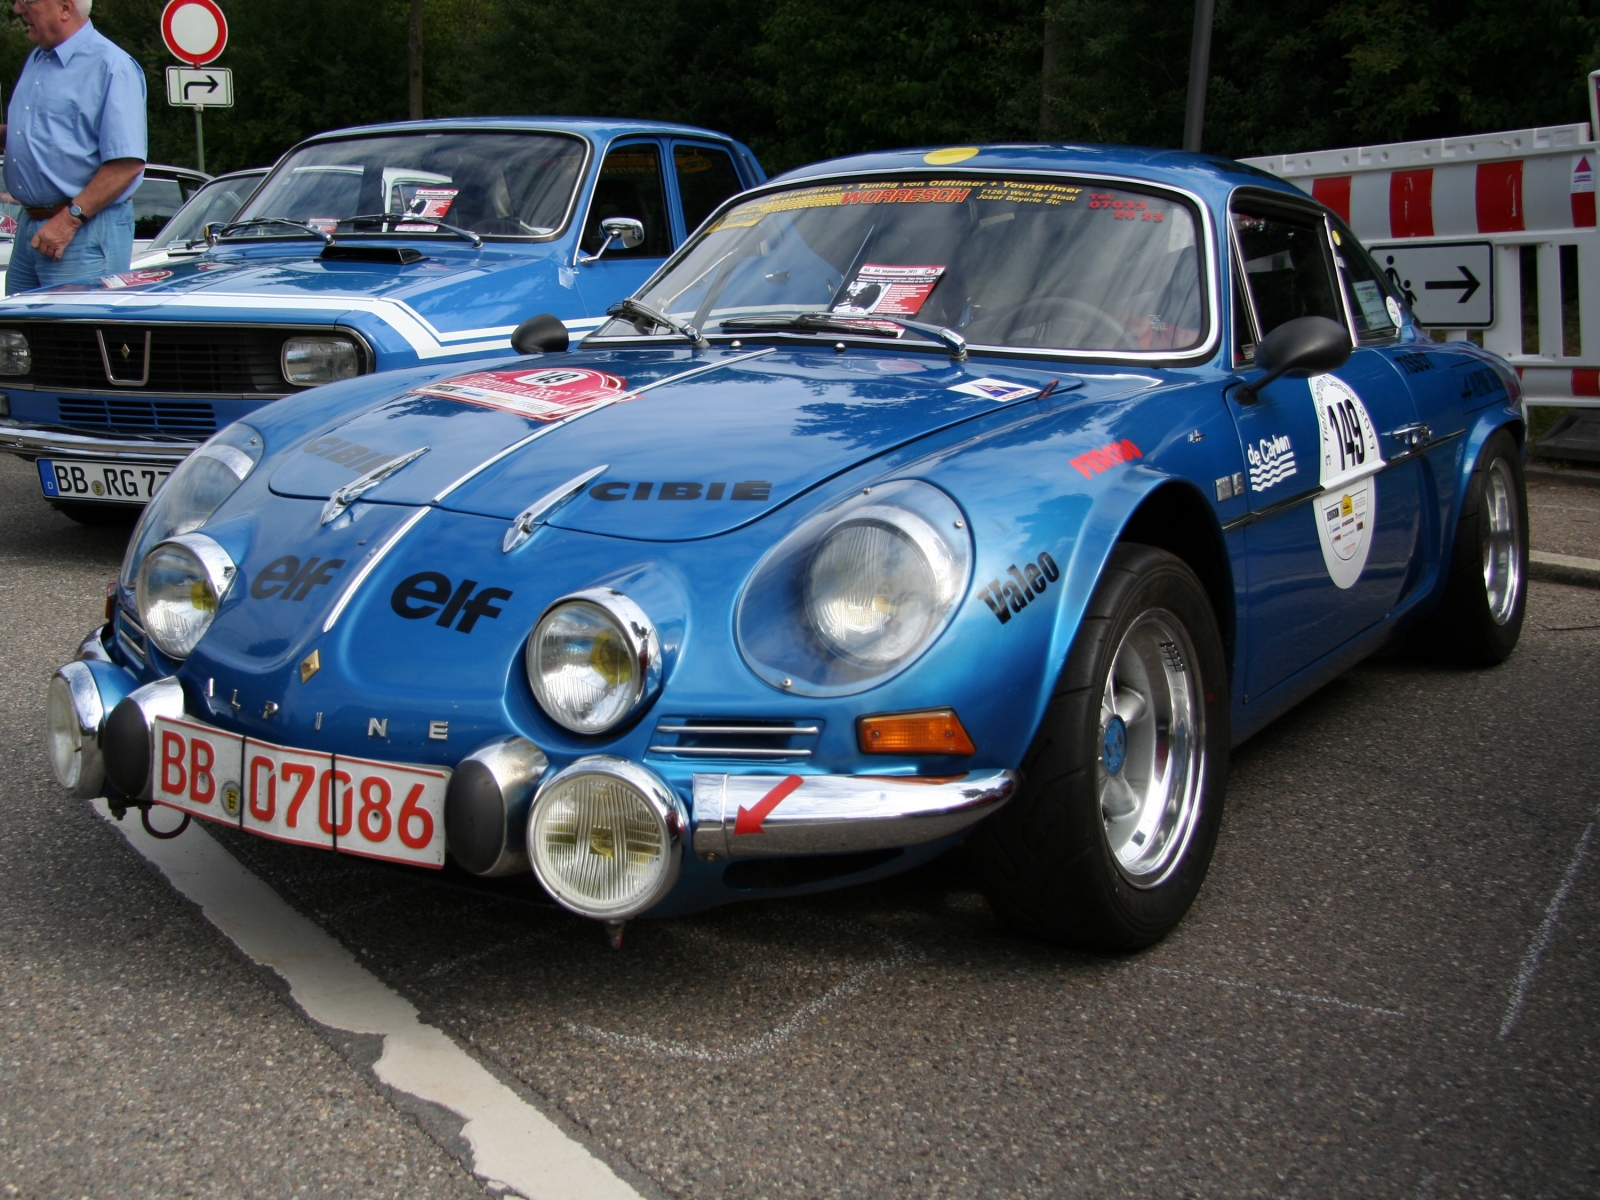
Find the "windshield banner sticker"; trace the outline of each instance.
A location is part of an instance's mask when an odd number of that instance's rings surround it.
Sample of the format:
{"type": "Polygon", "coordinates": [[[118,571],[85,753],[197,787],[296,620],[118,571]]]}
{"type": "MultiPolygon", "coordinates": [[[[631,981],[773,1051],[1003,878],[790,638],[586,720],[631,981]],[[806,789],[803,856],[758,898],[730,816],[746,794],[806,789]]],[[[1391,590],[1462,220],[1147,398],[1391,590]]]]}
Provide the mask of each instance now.
{"type": "Polygon", "coordinates": [[[948,390],[972,395],[1002,403],[1013,401],[1037,394],[1040,389],[1031,386],[993,378],[985,377],[949,387],[948,390]]]}
{"type": "Polygon", "coordinates": [[[553,422],[573,417],[611,403],[635,398],[624,391],[625,379],[587,369],[554,368],[535,371],[482,371],[436,382],[413,389],[416,394],[438,397],[509,412],[540,422],[553,422]]]}
{"type": "Polygon", "coordinates": [[[914,316],[924,304],[945,271],[944,265],[896,265],[864,264],[853,281],[847,286],[831,311],[844,315],[861,316],[872,314],[914,316]]]}
{"type": "Polygon", "coordinates": [[[1375,430],[1362,401],[1348,385],[1330,374],[1311,378],[1310,387],[1317,414],[1320,445],[1319,481],[1326,491],[1316,502],[1316,525],[1326,567],[1336,587],[1350,589],[1360,577],[1370,550],[1377,506],[1376,472],[1383,467],[1375,430]]]}

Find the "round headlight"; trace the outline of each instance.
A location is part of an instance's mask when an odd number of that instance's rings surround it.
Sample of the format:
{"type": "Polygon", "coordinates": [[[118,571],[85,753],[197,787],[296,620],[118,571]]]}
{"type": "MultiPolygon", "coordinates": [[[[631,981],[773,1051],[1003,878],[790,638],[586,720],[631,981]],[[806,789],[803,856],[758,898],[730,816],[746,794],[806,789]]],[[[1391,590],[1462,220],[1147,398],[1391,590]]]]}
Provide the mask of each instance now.
{"type": "Polygon", "coordinates": [[[641,767],[610,755],[581,758],[543,784],[535,797],[528,827],[528,853],[539,880],[563,906],[583,915],[612,920],[628,919],[653,907],[674,885],[681,865],[682,840],[689,822],[681,801],[656,775],[641,767]]]}
{"type": "Polygon", "coordinates": [[[806,576],[806,612],[818,636],[830,650],[853,663],[870,668],[891,665],[915,649],[941,617],[959,577],[948,547],[920,517],[906,511],[865,509],[839,525],[819,545],[806,576]]]}
{"type": "Polygon", "coordinates": [[[99,727],[104,717],[103,703],[89,668],[81,662],[71,662],[60,668],[50,683],[47,694],[48,740],[52,766],[58,782],[78,798],[89,798],[101,794],[105,775],[97,738],[99,727]]]}
{"type": "Polygon", "coordinates": [[[618,591],[602,588],[576,593],[555,602],[541,616],[528,640],[525,652],[526,669],[535,698],[548,716],[567,729],[580,734],[599,734],[616,726],[655,697],[661,682],[659,638],[652,623],[639,607],[618,591]]]}
{"type": "Polygon", "coordinates": [[[139,568],[136,589],[137,606],[146,632],[162,652],[175,659],[187,658],[209,627],[237,571],[232,561],[219,544],[202,534],[192,533],[157,544],[144,558],[139,568]]]}

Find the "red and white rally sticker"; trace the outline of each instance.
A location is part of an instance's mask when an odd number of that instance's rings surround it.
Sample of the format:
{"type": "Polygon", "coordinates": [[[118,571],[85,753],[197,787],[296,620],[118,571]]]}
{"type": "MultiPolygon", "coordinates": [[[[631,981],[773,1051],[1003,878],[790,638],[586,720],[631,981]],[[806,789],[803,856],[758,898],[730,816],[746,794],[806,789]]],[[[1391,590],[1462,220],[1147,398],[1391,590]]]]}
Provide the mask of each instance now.
{"type": "Polygon", "coordinates": [[[173,273],[169,270],[141,270],[126,272],[100,278],[99,282],[108,289],[120,289],[157,283],[170,277],[173,273]]]}
{"type": "Polygon", "coordinates": [[[634,399],[625,390],[625,379],[589,369],[548,368],[534,371],[491,371],[477,372],[425,385],[414,390],[418,393],[506,411],[540,422],[552,422],[566,419],[608,404],[634,399]]]}

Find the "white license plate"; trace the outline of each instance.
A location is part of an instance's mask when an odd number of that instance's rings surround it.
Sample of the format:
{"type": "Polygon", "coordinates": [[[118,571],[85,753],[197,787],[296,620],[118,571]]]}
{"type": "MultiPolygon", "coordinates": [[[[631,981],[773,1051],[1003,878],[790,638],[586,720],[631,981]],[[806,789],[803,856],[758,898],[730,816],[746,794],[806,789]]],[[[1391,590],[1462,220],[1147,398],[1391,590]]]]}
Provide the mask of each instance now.
{"type": "Polygon", "coordinates": [[[190,720],[157,717],[153,735],[153,800],[176,809],[275,839],[363,856],[442,868],[445,854],[444,802],[449,770],[375,761],[281,746],[233,734],[190,720]]]}
{"type": "Polygon", "coordinates": [[[172,467],[145,465],[125,465],[101,462],[53,459],[41,459],[37,462],[44,496],[48,498],[123,503],[144,503],[150,500],[171,471],[172,467]]]}

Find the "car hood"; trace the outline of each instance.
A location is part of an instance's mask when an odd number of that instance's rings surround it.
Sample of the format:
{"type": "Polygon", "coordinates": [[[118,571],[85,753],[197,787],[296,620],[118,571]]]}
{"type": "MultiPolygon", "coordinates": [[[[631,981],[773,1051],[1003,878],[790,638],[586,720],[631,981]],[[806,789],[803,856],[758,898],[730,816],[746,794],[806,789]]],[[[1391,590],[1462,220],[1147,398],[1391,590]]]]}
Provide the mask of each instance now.
{"type": "Polygon", "coordinates": [[[614,351],[498,361],[382,399],[273,455],[269,487],[280,496],[320,499],[399,456],[422,453],[363,494],[365,502],[402,505],[436,503],[449,510],[508,520],[551,493],[582,486],[546,519],[553,527],[663,542],[711,536],[755,519],[835,474],[942,428],[1010,408],[1032,407],[1047,384],[1060,400],[1088,402],[1153,385],[1153,374],[1066,374],[1004,364],[961,364],[926,354],[798,349],[740,351],[721,347],[707,351],[614,351]]]}
{"type": "MultiPolygon", "coordinates": [[[[284,320],[335,323],[350,314],[370,313],[404,333],[412,323],[446,335],[462,331],[495,332],[501,338],[535,310],[529,303],[559,304],[559,291],[569,288],[566,308],[578,307],[572,274],[559,259],[560,249],[555,243],[500,248],[491,242],[478,251],[464,243],[428,242],[417,247],[426,258],[413,264],[325,260],[309,247],[296,244],[221,251],[0,299],[0,316],[139,320],[157,316],[183,320],[227,319],[236,313],[284,320]]],[[[399,244],[352,241],[350,246],[395,249],[399,244]]]]}

